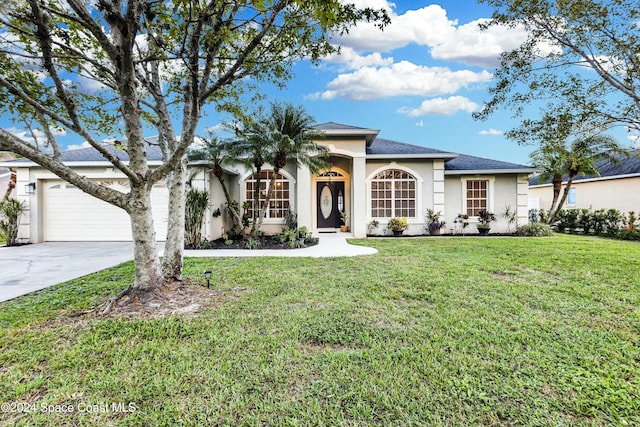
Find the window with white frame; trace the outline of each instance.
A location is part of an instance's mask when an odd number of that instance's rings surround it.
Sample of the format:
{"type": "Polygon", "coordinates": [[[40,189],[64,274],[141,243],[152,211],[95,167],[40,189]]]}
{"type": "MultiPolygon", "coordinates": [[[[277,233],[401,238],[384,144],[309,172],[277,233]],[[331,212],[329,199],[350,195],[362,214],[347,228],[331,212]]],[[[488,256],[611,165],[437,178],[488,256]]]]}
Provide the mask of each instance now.
{"type": "MultiPolygon", "coordinates": [[[[274,190],[265,214],[265,218],[284,218],[290,206],[290,183],[288,179],[280,174],[276,174],[276,178],[274,190]]],[[[257,182],[255,174],[248,177],[245,181],[245,197],[248,204],[248,208],[246,212],[251,219],[254,213],[254,198],[257,187],[257,182]]],[[[270,180],[275,173],[272,171],[262,171],[260,177],[259,199],[261,207],[266,200],[268,186],[270,180]]]]}
{"type": "Polygon", "coordinates": [[[465,198],[466,214],[471,217],[478,216],[479,212],[483,210],[490,210],[489,203],[489,180],[483,179],[478,179],[476,180],[466,180],[466,189],[465,198]]]}
{"type": "Polygon", "coordinates": [[[409,173],[405,171],[397,169],[388,169],[378,173],[371,181],[371,216],[374,218],[384,218],[401,217],[416,218],[416,188],[417,182],[415,177],[409,173]]]}

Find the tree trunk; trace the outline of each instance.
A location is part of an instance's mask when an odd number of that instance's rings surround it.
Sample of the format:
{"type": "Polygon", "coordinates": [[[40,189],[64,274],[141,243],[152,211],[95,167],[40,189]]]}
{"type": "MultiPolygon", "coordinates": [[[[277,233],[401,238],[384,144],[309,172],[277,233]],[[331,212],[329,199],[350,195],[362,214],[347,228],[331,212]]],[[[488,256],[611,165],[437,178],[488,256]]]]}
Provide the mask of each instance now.
{"type": "Polygon", "coordinates": [[[557,203],[562,187],[562,175],[555,174],[552,178],[552,182],[553,196],[549,212],[549,215],[547,219],[547,223],[550,224],[554,221],[553,220],[557,214],[558,209],[557,203]]]}
{"type": "Polygon", "coordinates": [[[261,168],[256,168],[255,177],[254,197],[253,201],[252,220],[252,224],[251,228],[250,233],[251,238],[256,238],[259,230],[258,222],[259,214],[261,211],[260,198],[261,176],[261,168]]]}
{"type": "Polygon", "coordinates": [[[555,209],[550,212],[548,223],[552,224],[562,207],[566,201],[568,197],[569,191],[571,188],[573,180],[576,175],[569,175],[568,178],[567,183],[564,189],[563,194],[557,205],[555,209]]]}
{"type": "Polygon", "coordinates": [[[165,280],[170,281],[178,281],[182,279],[185,227],[185,181],[187,161],[185,157],[169,175],[167,179],[167,184],[169,192],[168,213],[167,236],[164,248],[164,253],[162,265],[162,273],[165,280]]]}
{"type": "Polygon", "coordinates": [[[233,226],[232,232],[239,235],[242,234],[243,228],[242,222],[242,218],[238,210],[234,207],[232,205],[233,200],[232,199],[222,175],[215,174],[216,177],[221,185],[227,204],[229,210],[232,218],[233,226]]]}
{"type": "Polygon", "coordinates": [[[143,183],[138,185],[132,185],[130,202],[128,207],[131,223],[134,247],[135,273],[135,281],[132,287],[132,294],[144,294],[159,288],[165,283],[162,276],[160,266],[156,245],[156,238],[153,223],[150,194],[152,189],[143,183]]]}
{"type": "Polygon", "coordinates": [[[261,207],[258,219],[257,220],[257,225],[256,234],[260,230],[270,202],[274,188],[277,174],[280,171],[274,170],[270,180],[267,187],[267,192],[264,205],[261,207]]]}

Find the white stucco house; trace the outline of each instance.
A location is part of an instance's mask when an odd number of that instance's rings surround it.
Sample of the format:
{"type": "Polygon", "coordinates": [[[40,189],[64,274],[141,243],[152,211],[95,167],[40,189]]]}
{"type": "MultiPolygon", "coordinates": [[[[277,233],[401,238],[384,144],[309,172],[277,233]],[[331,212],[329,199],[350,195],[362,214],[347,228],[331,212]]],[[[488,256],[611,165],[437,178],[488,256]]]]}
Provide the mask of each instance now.
{"type": "MultiPolygon", "coordinates": [[[[349,214],[350,236],[366,237],[367,225],[374,219],[380,224],[374,234],[391,234],[385,227],[391,217],[407,217],[409,226],[408,234],[419,235],[425,233],[425,211],[429,208],[442,212],[447,225],[443,232],[451,232],[454,218],[461,212],[470,216],[469,232],[475,231],[478,210],[486,209],[499,214],[507,205],[517,210],[520,225],[526,223],[528,214],[528,177],[534,170],[527,166],[417,146],[377,137],[380,131],[330,122],[316,126],[325,134],[319,142],[329,148],[329,168],[313,175],[307,168],[285,168],[277,178],[276,191],[269,207],[263,228],[265,232],[277,233],[281,230],[287,210],[292,209],[297,213],[299,226],[306,226],[315,233],[339,232],[340,212],[346,210],[349,214]]],[[[29,209],[22,221],[19,236],[21,240],[33,242],[58,241],[132,240],[128,216],[121,210],[90,196],[26,159],[18,159],[0,164],[17,170],[18,198],[26,201],[29,209]]],[[[126,191],[126,178],[92,148],[63,152],[62,157],[65,162],[89,178],[126,191]]],[[[212,206],[206,217],[204,236],[210,239],[217,239],[228,229],[229,223],[224,214],[216,217],[212,213],[219,209],[224,212],[225,200],[218,180],[207,172],[201,172],[192,182],[193,186],[210,190],[212,206]]],[[[253,200],[254,180],[252,171],[239,165],[228,169],[226,180],[234,198],[241,203],[253,200]]],[[[159,240],[165,239],[168,192],[163,182],[155,184],[152,194],[153,210],[156,233],[159,240]]],[[[160,151],[151,144],[148,150],[149,164],[160,163],[160,151]]],[[[498,214],[498,221],[492,225],[492,233],[505,231],[507,224],[498,214]]],[[[126,159],[126,152],[110,147],[121,159],[126,159]]],[[[272,173],[267,165],[262,175],[269,177],[272,173]]]]}

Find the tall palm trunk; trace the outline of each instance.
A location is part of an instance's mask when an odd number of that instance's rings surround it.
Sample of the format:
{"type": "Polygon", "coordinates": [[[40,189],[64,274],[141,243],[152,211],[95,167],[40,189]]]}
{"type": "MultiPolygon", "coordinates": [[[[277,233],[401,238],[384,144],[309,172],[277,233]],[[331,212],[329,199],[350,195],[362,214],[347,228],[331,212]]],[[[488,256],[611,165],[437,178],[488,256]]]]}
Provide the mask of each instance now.
{"type": "Polygon", "coordinates": [[[237,235],[241,235],[243,230],[242,222],[242,218],[239,211],[232,203],[233,201],[229,192],[225,181],[223,175],[223,171],[218,171],[214,168],[214,175],[218,180],[222,188],[225,199],[227,203],[228,208],[231,215],[233,225],[232,232],[237,235]]]}
{"type": "Polygon", "coordinates": [[[274,191],[276,179],[280,169],[274,169],[273,173],[269,181],[266,195],[264,204],[261,208],[258,220],[257,229],[260,229],[262,225],[274,191]]]}

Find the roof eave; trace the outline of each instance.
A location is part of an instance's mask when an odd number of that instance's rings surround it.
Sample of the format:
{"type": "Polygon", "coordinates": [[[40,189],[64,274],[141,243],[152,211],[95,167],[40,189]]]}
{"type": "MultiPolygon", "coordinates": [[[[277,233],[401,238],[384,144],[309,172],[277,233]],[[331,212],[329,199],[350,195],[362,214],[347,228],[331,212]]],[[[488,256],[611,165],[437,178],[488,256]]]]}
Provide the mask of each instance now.
{"type": "MultiPolygon", "coordinates": [[[[627,174],[606,176],[596,177],[581,179],[574,179],[573,184],[593,182],[612,180],[632,178],[640,177],[640,173],[635,173],[631,174],[627,174]]],[[[550,183],[529,185],[529,188],[534,188],[549,187],[553,185],[550,181],[550,183]]],[[[562,185],[566,185],[567,181],[566,180],[562,182],[562,185]]]]}
{"type": "MultiPolygon", "coordinates": [[[[111,162],[105,161],[69,161],[67,162],[63,162],[64,165],[71,167],[115,167],[111,162]]],[[[0,162],[0,166],[11,168],[23,168],[44,167],[32,161],[26,162],[0,162]]],[[[164,163],[159,160],[151,160],[146,163],[150,166],[160,166],[164,163]]],[[[128,161],[123,161],[123,164],[128,165],[130,161],[126,160],[128,161]]]]}
{"type": "Polygon", "coordinates": [[[445,170],[445,175],[466,175],[501,174],[530,174],[535,172],[538,170],[531,168],[513,168],[511,169],[485,169],[463,170],[445,170]]]}
{"type": "Polygon", "coordinates": [[[400,159],[438,159],[449,160],[458,157],[458,154],[450,153],[426,153],[422,154],[368,154],[365,159],[378,160],[382,160],[389,159],[387,160],[400,159]]]}

